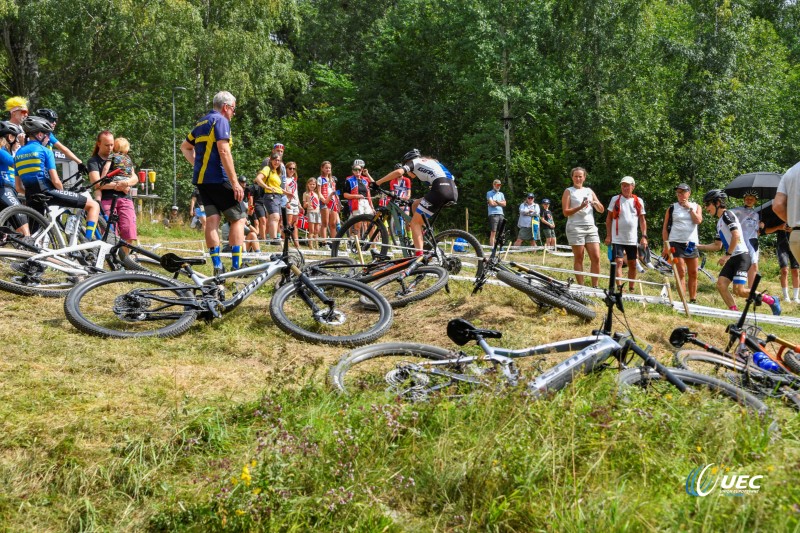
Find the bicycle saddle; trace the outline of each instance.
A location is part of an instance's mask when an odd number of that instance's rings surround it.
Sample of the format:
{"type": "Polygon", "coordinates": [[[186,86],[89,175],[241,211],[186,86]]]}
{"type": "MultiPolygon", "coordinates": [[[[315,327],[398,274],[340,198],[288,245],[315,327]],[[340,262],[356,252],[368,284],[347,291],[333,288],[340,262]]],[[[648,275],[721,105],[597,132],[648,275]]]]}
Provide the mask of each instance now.
{"type": "Polygon", "coordinates": [[[160,258],[160,263],[163,268],[169,272],[174,273],[179,271],[185,265],[202,265],[206,263],[206,259],[201,257],[189,258],[183,258],[173,253],[167,253],[160,258]]]}
{"type": "Polygon", "coordinates": [[[449,320],[447,327],[447,335],[457,345],[462,346],[471,341],[476,340],[479,336],[483,338],[502,338],[502,332],[495,330],[481,329],[475,328],[469,321],[459,318],[449,320]]]}
{"type": "Polygon", "coordinates": [[[674,329],[670,336],[669,342],[672,346],[677,347],[681,347],[692,339],[696,337],[696,333],[690,331],[688,327],[679,327],[674,329]]]}
{"type": "Polygon", "coordinates": [[[381,254],[381,253],[374,250],[375,249],[370,249],[370,251],[373,261],[387,261],[391,259],[392,258],[387,255],[381,254]]]}

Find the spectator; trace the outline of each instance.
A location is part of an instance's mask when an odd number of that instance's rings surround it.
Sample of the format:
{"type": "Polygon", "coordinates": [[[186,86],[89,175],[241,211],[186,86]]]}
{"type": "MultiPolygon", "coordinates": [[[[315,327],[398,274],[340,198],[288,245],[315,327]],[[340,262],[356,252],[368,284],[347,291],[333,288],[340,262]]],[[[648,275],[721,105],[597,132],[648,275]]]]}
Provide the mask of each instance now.
{"type": "Polygon", "coordinates": [[[519,206],[518,235],[516,240],[513,246],[520,246],[524,240],[530,241],[531,246],[535,246],[536,242],[534,238],[532,225],[534,216],[539,216],[540,212],[539,207],[535,202],[535,197],[534,193],[528,193],[524,202],[519,206]]]}
{"type": "Polygon", "coordinates": [[[262,168],[256,176],[255,181],[263,189],[262,203],[266,211],[267,217],[267,229],[265,239],[277,239],[279,224],[281,216],[281,200],[284,194],[284,191],[281,185],[284,181],[281,176],[281,169],[283,166],[280,152],[276,151],[269,158],[262,161],[262,168]]]}
{"type": "Polygon", "coordinates": [[[730,209],[736,216],[740,223],[742,228],[742,237],[747,247],[751,260],[751,264],[748,270],[748,286],[752,286],[755,276],[758,271],[759,253],[759,234],[763,226],[760,221],[760,217],[759,212],[755,210],[755,205],[758,200],[758,191],[754,189],[745,192],[743,200],[745,205],[743,206],[730,209]]]}
{"type": "Polygon", "coordinates": [[[691,303],[696,303],[697,291],[698,260],[699,254],[697,250],[698,234],[698,226],[702,221],[702,207],[695,203],[690,201],[691,190],[688,184],[682,183],[675,187],[677,201],[670,206],[665,214],[662,230],[662,238],[664,242],[663,257],[668,260],[671,249],[667,249],[667,242],[673,250],[672,254],[677,266],[678,282],[686,289],[687,283],[684,279],[688,277],[688,292],[691,303]]]}
{"type": "Polygon", "coordinates": [[[794,231],[800,228],[800,163],[797,163],[784,174],[779,184],[775,198],[773,201],[773,210],[780,219],[786,222],[791,230],[789,237],[789,244],[792,255],[796,258],[800,258],[800,231],[794,231]]]}
{"type": "Polygon", "coordinates": [[[495,238],[498,225],[503,216],[504,212],[503,207],[507,206],[504,194],[500,190],[502,184],[498,178],[493,181],[493,188],[486,193],[488,208],[489,227],[490,231],[489,242],[489,246],[494,246],[495,238]]]}
{"type": "MultiPolygon", "coordinates": [[[[325,161],[321,164],[320,175],[317,179],[318,192],[320,199],[321,231],[321,239],[326,240],[330,237],[335,237],[335,231],[331,230],[329,234],[331,213],[330,209],[336,192],[336,186],[335,179],[332,175],[332,167],[329,162],[325,161]]],[[[338,214],[333,216],[338,217],[338,214]]]]}
{"type": "Polygon", "coordinates": [[[287,224],[293,228],[293,240],[295,247],[299,246],[298,235],[297,221],[300,209],[300,201],[298,193],[297,170],[297,165],[295,161],[291,161],[286,164],[287,179],[284,191],[288,201],[286,208],[287,218],[287,224]]]}
{"type": "Polygon", "coordinates": [[[177,226],[180,222],[179,209],[177,205],[173,205],[170,210],[169,214],[163,219],[163,224],[167,227],[173,226],[177,226]]]}
{"type": "Polygon", "coordinates": [[[119,221],[115,230],[123,240],[132,243],[138,239],[136,213],[130,193],[130,189],[138,183],[138,181],[132,161],[128,154],[130,149],[130,143],[126,138],[121,137],[114,140],[113,151],[105,162],[101,176],[102,177],[114,170],[120,170],[119,174],[115,176],[110,184],[114,188],[108,189],[104,188],[102,192],[101,205],[105,214],[109,216],[113,197],[117,198],[115,208],[119,221]]]}
{"type": "Polygon", "coordinates": [[[549,199],[546,198],[542,200],[541,213],[541,222],[543,226],[543,237],[545,240],[545,247],[555,250],[556,248],[556,244],[555,225],[552,213],[549,208],[551,203],[549,199]]]}
{"type": "MultiPolygon", "coordinates": [[[[606,234],[605,243],[612,248],[612,256],[616,264],[616,274],[618,278],[622,278],[622,266],[627,257],[628,278],[632,280],[637,277],[637,268],[638,244],[647,245],[647,226],[645,218],[645,209],[643,201],[633,193],[635,186],[635,179],[630,176],[624,176],[620,183],[621,193],[613,197],[609,203],[606,221],[606,234]],[[641,238],[637,240],[637,226],[641,231],[641,238]]],[[[629,281],[629,291],[635,290],[634,281],[629,281]]],[[[625,284],[619,283],[617,287],[621,287],[625,284]]]]}
{"type": "MultiPolygon", "coordinates": [[[[748,298],[747,277],[747,272],[750,266],[750,255],[747,247],[743,240],[741,226],[735,214],[730,210],[726,209],[727,194],[717,188],[707,192],[703,198],[703,203],[708,214],[718,217],[717,228],[717,238],[714,244],[698,245],[697,248],[704,251],[715,251],[724,250],[725,254],[718,262],[723,266],[718,277],[716,286],[725,303],[730,310],[738,310],[735,301],[728,288],[733,283],[733,294],[744,298],[748,298]]],[[[781,315],[780,300],[762,292],[759,299],[771,307],[773,315],[781,315]]]]}
{"type": "MultiPolygon", "coordinates": [[[[600,240],[598,230],[595,224],[593,210],[600,213],[604,213],[604,207],[591,189],[584,186],[587,175],[586,170],[581,167],[572,168],[571,175],[573,186],[566,189],[562,195],[562,212],[567,219],[566,228],[567,239],[572,248],[574,256],[573,261],[574,271],[583,272],[584,268],[583,264],[585,252],[588,252],[590,260],[590,271],[595,274],[600,274],[600,240]]],[[[592,287],[597,288],[600,279],[592,276],[591,283],[592,287]]],[[[579,274],[575,277],[581,286],[584,282],[584,276],[579,274]]]]}
{"type": "Polygon", "coordinates": [[[319,233],[319,227],[321,222],[320,207],[320,199],[317,190],[317,180],[311,177],[307,182],[306,187],[306,191],[303,196],[303,205],[308,223],[308,244],[310,248],[316,248],[316,240],[319,233]]]}
{"type": "MultiPolygon", "coordinates": [[[[343,195],[345,199],[349,201],[351,216],[355,216],[374,213],[370,188],[371,178],[362,175],[362,167],[355,164],[361,160],[356,160],[352,168],[353,174],[346,178],[343,195]]],[[[356,232],[360,232],[362,223],[360,222],[353,227],[356,232]]]]}
{"type": "Polygon", "coordinates": [[[193,184],[197,186],[206,213],[205,238],[214,267],[214,276],[225,271],[219,255],[220,247],[218,228],[223,213],[230,223],[230,243],[232,247],[232,267],[235,271],[240,265],[246,218],[246,209],[243,212],[241,203],[244,198],[244,190],[238,182],[230,146],[231,133],[230,122],[236,112],[236,98],[228,91],[220,91],[213,98],[213,109],[200,119],[181,145],[181,150],[185,158],[194,166],[193,175],[193,184]]]}
{"type": "Polygon", "coordinates": [[[780,281],[784,302],[791,302],[800,303],[800,264],[791,252],[789,244],[789,235],[792,231],[792,227],[785,223],[777,226],[773,226],[765,229],[765,233],[770,234],[774,233],[776,236],[776,254],[780,270],[780,281]],[[789,269],[791,269],[791,273],[793,293],[793,297],[789,297],[788,280],[789,269]]]}
{"type": "Polygon", "coordinates": [[[205,232],[206,218],[205,211],[197,187],[194,187],[190,201],[189,211],[192,217],[190,224],[191,229],[199,226],[205,232]]]}

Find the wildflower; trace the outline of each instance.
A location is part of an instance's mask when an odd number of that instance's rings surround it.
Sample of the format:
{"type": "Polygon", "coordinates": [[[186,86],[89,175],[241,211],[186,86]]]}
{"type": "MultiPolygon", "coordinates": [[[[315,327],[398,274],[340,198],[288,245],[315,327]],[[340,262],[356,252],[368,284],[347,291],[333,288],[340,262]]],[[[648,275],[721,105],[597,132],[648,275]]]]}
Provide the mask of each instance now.
{"type": "Polygon", "coordinates": [[[244,486],[250,486],[251,482],[252,479],[247,465],[244,465],[242,469],[241,477],[241,481],[246,485],[244,486]]]}
{"type": "Polygon", "coordinates": [[[257,496],[258,495],[262,492],[262,489],[260,488],[255,488],[254,490],[253,488],[252,494],[257,496]]]}
{"type": "Polygon", "coordinates": [[[702,448],[701,446],[697,446],[696,448],[697,452],[702,452],[702,448]]]}
{"type": "Polygon", "coordinates": [[[245,511],[240,509],[238,509],[235,511],[236,515],[241,516],[245,514],[245,511]]]}

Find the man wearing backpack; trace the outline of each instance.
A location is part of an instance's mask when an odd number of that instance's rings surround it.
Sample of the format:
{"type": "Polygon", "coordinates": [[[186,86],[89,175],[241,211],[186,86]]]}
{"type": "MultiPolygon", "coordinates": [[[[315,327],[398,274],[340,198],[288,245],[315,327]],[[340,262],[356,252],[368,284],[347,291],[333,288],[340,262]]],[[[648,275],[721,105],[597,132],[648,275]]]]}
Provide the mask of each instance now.
{"type": "MultiPolygon", "coordinates": [[[[616,264],[617,277],[621,279],[623,262],[627,257],[628,271],[628,279],[633,280],[637,277],[636,263],[638,252],[638,244],[647,245],[647,226],[643,201],[633,193],[635,186],[635,179],[630,176],[624,176],[620,182],[621,194],[615,196],[611,199],[606,220],[606,233],[605,244],[613,248],[613,257],[616,264]],[[637,241],[637,226],[641,231],[641,236],[637,241]]],[[[630,292],[634,290],[634,282],[630,280],[629,285],[630,292]]]]}

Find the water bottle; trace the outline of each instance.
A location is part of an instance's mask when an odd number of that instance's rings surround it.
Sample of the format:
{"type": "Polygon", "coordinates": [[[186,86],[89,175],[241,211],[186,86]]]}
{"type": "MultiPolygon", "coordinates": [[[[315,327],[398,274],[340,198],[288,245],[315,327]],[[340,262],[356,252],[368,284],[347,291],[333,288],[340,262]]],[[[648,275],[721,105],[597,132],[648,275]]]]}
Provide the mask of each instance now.
{"type": "Polygon", "coordinates": [[[687,254],[691,254],[695,252],[696,248],[696,243],[689,241],[686,246],[685,251],[687,254]]]}
{"type": "Polygon", "coordinates": [[[763,370],[776,373],[779,373],[781,370],[780,366],[771,359],[768,355],[760,351],[753,354],[753,359],[757,366],[763,370]]]}
{"type": "Polygon", "coordinates": [[[69,216],[66,222],[65,228],[65,232],[68,236],[74,234],[79,223],[79,217],[73,214],[69,216]]]}

